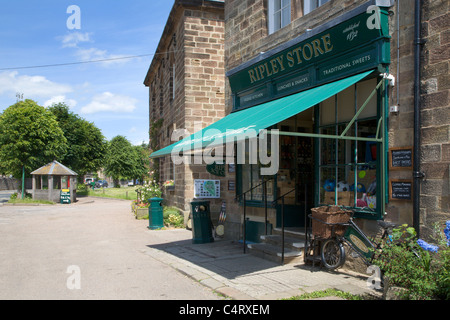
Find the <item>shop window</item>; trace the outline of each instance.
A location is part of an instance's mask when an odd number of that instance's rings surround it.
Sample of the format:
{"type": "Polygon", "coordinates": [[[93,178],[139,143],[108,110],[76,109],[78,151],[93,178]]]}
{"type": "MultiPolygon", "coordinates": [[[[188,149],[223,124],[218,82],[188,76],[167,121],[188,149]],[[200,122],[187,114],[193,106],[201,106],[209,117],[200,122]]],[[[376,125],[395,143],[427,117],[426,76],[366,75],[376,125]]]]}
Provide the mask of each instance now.
{"type": "MultiPolygon", "coordinates": [[[[380,160],[377,156],[378,147],[374,142],[324,138],[319,140],[319,164],[318,175],[320,189],[318,202],[322,205],[340,205],[350,207],[359,208],[363,211],[376,213],[377,205],[377,177],[377,170],[380,160]]],[[[349,123],[376,85],[376,78],[358,84],[321,103],[320,108],[320,123],[319,134],[340,136],[349,123]]],[[[364,118],[360,117],[353,125],[347,136],[363,138],[372,138],[376,136],[378,125],[377,114],[378,104],[375,97],[367,106],[363,112],[364,118]]]]}
{"type": "Polygon", "coordinates": [[[330,1],[331,0],[304,0],[304,13],[305,15],[316,9],[326,3],[330,1]]]}
{"type": "MultiPolygon", "coordinates": [[[[275,200],[275,183],[272,176],[261,176],[261,164],[259,163],[254,164],[250,163],[249,146],[249,142],[245,141],[245,163],[237,165],[238,188],[237,193],[240,194],[252,190],[246,194],[246,204],[251,205],[260,206],[264,205],[264,192],[262,184],[264,180],[270,179],[267,183],[267,201],[271,202],[275,200]]],[[[270,154],[270,145],[268,151],[270,154]]]]}
{"type": "Polygon", "coordinates": [[[291,0],[269,0],[268,20],[269,24],[269,35],[288,25],[291,21],[291,0]]]}

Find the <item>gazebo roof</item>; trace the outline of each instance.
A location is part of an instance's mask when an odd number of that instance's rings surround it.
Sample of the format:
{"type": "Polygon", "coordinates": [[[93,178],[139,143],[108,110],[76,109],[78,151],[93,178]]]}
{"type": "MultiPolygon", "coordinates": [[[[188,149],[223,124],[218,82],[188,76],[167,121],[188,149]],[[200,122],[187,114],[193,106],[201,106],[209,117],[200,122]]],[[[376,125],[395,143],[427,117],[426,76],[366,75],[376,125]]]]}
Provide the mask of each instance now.
{"type": "Polygon", "coordinates": [[[44,175],[63,176],[78,176],[78,174],[68,168],[60,163],[56,161],[52,161],[54,162],[50,163],[31,173],[33,175],[44,175]]]}

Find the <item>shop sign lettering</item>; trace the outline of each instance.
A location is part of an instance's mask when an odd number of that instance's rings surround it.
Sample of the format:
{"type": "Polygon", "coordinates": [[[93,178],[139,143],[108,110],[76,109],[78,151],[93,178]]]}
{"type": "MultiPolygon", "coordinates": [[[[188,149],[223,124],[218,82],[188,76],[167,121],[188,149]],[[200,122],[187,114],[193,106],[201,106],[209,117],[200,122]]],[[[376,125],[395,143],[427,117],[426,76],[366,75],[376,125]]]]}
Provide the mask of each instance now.
{"type": "Polygon", "coordinates": [[[333,51],[333,45],[331,42],[331,37],[329,33],[319,38],[313,40],[297,47],[287,52],[268,61],[256,66],[248,71],[249,79],[251,84],[263,80],[286,70],[287,69],[291,69],[320,56],[325,55],[333,51]]]}

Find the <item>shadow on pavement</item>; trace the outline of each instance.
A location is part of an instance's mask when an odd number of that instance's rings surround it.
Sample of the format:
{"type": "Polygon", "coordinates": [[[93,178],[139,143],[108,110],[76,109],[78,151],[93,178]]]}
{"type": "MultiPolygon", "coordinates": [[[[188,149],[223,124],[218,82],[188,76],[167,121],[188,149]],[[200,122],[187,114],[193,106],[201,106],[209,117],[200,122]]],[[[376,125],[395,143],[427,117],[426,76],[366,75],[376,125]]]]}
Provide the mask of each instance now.
{"type": "Polygon", "coordinates": [[[281,266],[274,262],[269,261],[247,254],[243,254],[243,244],[235,241],[227,240],[218,240],[212,243],[198,244],[192,244],[191,240],[178,241],[154,245],[148,245],[148,247],[158,250],[177,258],[184,260],[185,262],[194,264],[211,272],[222,276],[228,279],[233,279],[245,275],[257,272],[268,271],[267,270],[281,266]]]}

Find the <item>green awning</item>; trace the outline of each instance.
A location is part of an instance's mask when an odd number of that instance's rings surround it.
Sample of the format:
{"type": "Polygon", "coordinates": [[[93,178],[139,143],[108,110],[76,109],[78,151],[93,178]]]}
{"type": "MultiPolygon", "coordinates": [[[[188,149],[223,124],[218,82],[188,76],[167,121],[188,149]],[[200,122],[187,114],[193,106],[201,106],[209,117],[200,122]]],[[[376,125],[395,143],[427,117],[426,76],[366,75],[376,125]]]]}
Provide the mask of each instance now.
{"type": "Polygon", "coordinates": [[[227,116],[198,132],[182,140],[151,154],[150,158],[156,158],[165,156],[175,152],[176,154],[214,146],[221,145],[229,141],[239,141],[247,138],[255,132],[257,133],[308,109],[335,95],[363,79],[374,71],[369,71],[311,89],[262,104],[257,106],[233,113],[227,116]]]}

